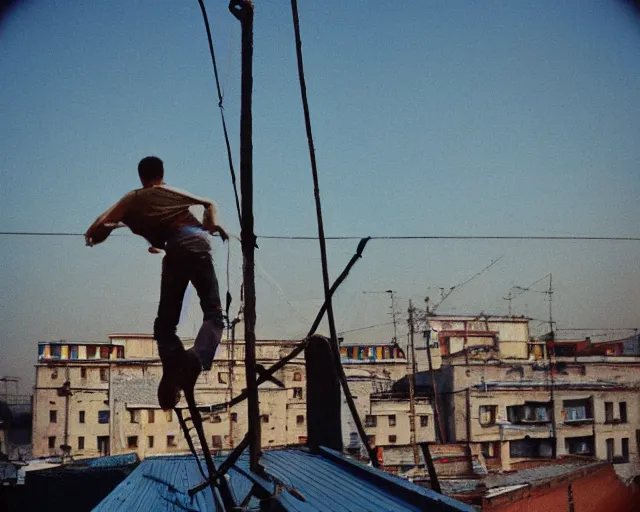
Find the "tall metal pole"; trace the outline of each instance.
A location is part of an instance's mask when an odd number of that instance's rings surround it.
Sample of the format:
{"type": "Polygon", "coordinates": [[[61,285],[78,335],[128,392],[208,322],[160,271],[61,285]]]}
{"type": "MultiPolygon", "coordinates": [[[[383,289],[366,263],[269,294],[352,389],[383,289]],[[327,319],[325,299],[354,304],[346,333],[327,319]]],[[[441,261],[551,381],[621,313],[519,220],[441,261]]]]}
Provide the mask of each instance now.
{"type": "Polygon", "coordinates": [[[395,304],[395,292],[392,290],[387,290],[387,293],[389,293],[391,298],[391,310],[393,326],[394,330],[393,343],[397,345],[397,318],[395,304]]]}
{"type": "Polygon", "coordinates": [[[424,299],[426,303],[425,330],[426,349],[428,365],[428,372],[430,375],[432,387],[434,418],[438,429],[437,434],[439,433],[439,442],[443,443],[445,442],[444,429],[439,409],[439,404],[436,381],[433,369],[430,341],[431,334],[431,330],[429,318],[430,313],[429,308],[429,298],[424,299]]]}
{"type": "Polygon", "coordinates": [[[415,403],[416,372],[415,359],[413,311],[412,301],[409,301],[409,306],[408,313],[409,317],[408,321],[409,325],[409,372],[408,376],[409,381],[410,401],[410,440],[413,451],[414,464],[416,467],[419,463],[419,456],[418,447],[416,441],[416,426],[415,403]]]}
{"type": "Polygon", "coordinates": [[[242,34],[242,53],[241,94],[240,151],[241,155],[240,170],[242,213],[241,237],[243,256],[243,282],[245,294],[244,317],[245,355],[245,369],[248,398],[249,442],[250,471],[258,471],[261,452],[261,437],[258,389],[256,378],[255,332],[256,316],[256,307],[254,253],[256,244],[256,238],[254,233],[252,159],[252,87],[253,83],[252,70],[253,42],[253,4],[248,0],[231,0],[229,10],[241,22],[242,34]]]}
{"type": "Polygon", "coordinates": [[[550,272],[549,277],[549,289],[548,293],[549,297],[549,319],[550,337],[553,345],[554,357],[554,362],[550,362],[549,368],[550,376],[550,395],[552,428],[553,446],[553,456],[555,459],[557,452],[557,443],[555,406],[555,398],[554,383],[555,379],[554,375],[555,367],[555,335],[553,327],[552,306],[552,295],[553,291],[552,286],[552,275],[550,272]]]}
{"type": "Polygon", "coordinates": [[[378,461],[372,448],[369,444],[366,432],[359,417],[353,397],[349,389],[345,373],[341,363],[332,304],[332,295],[330,287],[326,251],[326,244],[324,232],[318,176],[311,124],[310,114],[307,96],[302,53],[302,47],[299,23],[297,0],[291,0],[292,12],[296,46],[296,54],[298,66],[298,71],[305,123],[314,187],[314,192],[321,260],[323,283],[326,311],[329,326],[334,362],[342,386],[346,401],[362,441],[366,447],[373,467],[378,467],[378,461]]]}

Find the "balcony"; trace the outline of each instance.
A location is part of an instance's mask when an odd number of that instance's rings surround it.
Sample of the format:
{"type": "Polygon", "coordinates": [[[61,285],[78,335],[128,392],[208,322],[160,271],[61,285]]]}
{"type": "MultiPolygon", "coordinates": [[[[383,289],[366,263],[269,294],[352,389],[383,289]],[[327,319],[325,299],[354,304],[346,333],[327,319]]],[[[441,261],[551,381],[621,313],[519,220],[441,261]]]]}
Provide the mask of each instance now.
{"type": "Polygon", "coordinates": [[[565,419],[562,423],[568,426],[577,426],[593,424],[595,422],[594,418],[577,418],[573,419],[565,419]]]}
{"type": "Polygon", "coordinates": [[[537,439],[543,439],[552,437],[552,426],[550,422],[544,422],[546,423],[528,424],[520,424],[516,425],[510,424],[504,424],[500,425],[500,434],[501,440],[506,441],[516,440],[528,438],[537,439]]]}

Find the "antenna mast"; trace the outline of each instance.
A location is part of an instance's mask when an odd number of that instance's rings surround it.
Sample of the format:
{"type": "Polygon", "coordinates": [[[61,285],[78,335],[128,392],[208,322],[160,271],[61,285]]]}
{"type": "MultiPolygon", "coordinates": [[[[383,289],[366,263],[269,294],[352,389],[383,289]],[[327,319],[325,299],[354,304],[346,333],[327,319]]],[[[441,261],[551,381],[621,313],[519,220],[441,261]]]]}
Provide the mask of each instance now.
{"type": "Polygon", "coordinates": [[[391,313],[394,330],[394,335],[392,341],[395,344],[397,344],[397,314],[395,300],[395,291],[391,290],[388,290],[385,292],[390,294],[391,302],[391,313]]]}
{"type": "Polygon", "coordinates": [[[414,334],[414,326],[413,317],[414,309],[412,305],[412,301],[409,301],[408,317],[409,329],[409,352],[408,356],[409,362],[409,375],[407,376],[409,381],[410,415],[410,440],[413,451],[414,464],[416,467],[419,463],[419,454],[416,442],[416,424],[415,401],[416,373],[415,355],[414,334]]]}

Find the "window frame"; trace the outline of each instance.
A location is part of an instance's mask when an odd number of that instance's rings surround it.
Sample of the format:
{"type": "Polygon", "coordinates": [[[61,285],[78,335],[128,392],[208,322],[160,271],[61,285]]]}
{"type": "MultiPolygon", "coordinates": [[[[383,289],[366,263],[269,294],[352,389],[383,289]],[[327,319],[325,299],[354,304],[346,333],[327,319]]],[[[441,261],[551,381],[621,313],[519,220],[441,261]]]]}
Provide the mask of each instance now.
{"type": "Polygon", "coordinates": [[[99,410],[98,413],[98,424],[109,424],[110,422],[110,411],[111,410],[108,409],[104,410],[99,410]]]}
{"type": "Polygon", "coordinates": [[[479,424],[483,427],[488,427],[495,426],[497,418],[498,412],[498,405],[488,404],[490,405],[480,405],[478,411],[479,416],[478,417],[479,424]],[[489,422],[483,422],[484,409],[486,409],[489,414],[489,422]]]}

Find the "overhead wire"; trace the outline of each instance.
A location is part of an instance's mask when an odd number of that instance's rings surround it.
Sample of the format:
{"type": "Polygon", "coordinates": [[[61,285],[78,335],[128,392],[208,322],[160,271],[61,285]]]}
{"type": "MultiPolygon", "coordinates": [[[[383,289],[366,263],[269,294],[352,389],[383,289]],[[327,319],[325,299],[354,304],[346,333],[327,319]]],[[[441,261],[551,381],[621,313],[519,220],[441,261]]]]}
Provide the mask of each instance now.
{"type": "MultiPolygon", "coordinates": [[[[550,241],[623,241],[640,242],[640,237],[585,236],[542,236],[516,235],[512,236],[488,235],[414,235],[410,236],[402,235],[381,235],[379,236],[370,236],[370,240],[378,240],[382,241],[389,240],[393,241],[402,240],[482,240],[525,241],[529,240],[550,241]]],[[[0,231],[0,236],[84,236],[84,233],[74,232],[46,232],[24,231],[0,231]]],[[[318,240],[318,236],[297,236],[275,235],[256,235],[256,239],[293,240],[318,240]]],[[[324,236],[325,240],[361,240],[362,236],[349,235],[347,236],[324,236]]],[[[111,236],[133,236],[128,234],[115,234],[111,236]]]]}
{"type": "Polygon", "coordinates": [[[223,96],[221,88],[211,33],[210,26],[203,0],[198,0],[201,9],[206,30],[209,49],[212,61],[218,97],[218,106],[220,111],[228,160],[234,192],[236,207],[240,225],[242,226],[242,218],[241,213],[235,173],[227,127],[224,115],[223,96]]]}

